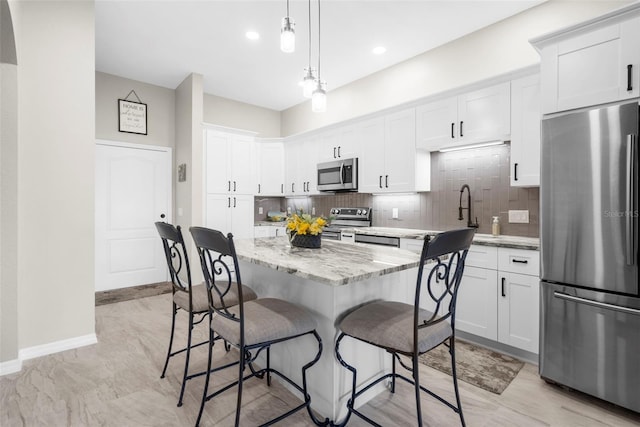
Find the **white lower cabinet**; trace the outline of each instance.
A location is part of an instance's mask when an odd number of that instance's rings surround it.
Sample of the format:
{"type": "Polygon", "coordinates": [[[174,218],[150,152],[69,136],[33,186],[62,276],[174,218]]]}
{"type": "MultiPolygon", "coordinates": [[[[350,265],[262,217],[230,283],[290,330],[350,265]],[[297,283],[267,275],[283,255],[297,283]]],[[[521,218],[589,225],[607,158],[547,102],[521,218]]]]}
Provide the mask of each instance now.
{"type": "Polygon", "coordinates": [[[286,227],[274,226],[254,226],[254,238],[258,238],[275,237],[284,236],[286,233],[286,227]]]}
{"type": "Polygon", "coordinates": [[[538,353],[539,315],[539,281],[538,277],[539,259],[539,251],[472,245],[468,254],[463,278],[459,289],[456,314],[456,329],[534,353],[538,353]]]}
{"type": "Polygon", "coordinates": [[[533,276],[499,271],[500,293],[498,300],[498,316],[500,320],[498,330],[498,341],[533,353],[538,353],[539,320],[539,281],[538,276],[533,276]]]}
{"type": "Polygon", "coordinates": [[[207,194],[206,198],[205,225],[207,227],[221,231],[223,234],[232,233],[235,239],[254,237],[254,196],[242,195],[231,196],[224,194],[207,194]]]}

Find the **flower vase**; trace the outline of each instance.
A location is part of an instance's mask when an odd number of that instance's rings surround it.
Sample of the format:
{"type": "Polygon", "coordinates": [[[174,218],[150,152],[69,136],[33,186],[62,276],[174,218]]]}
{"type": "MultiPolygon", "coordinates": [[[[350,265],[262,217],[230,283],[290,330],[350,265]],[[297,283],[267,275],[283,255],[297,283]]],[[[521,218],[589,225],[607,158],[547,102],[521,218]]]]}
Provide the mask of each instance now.
{"type": "Polygon", "coordinates": [[[303,234],[305,235],[294,233],[290,233],[290,242],[292,246],[300,247],[305,248],[321,248],[321,234],[314,235],[308,234],[303,234]]]}

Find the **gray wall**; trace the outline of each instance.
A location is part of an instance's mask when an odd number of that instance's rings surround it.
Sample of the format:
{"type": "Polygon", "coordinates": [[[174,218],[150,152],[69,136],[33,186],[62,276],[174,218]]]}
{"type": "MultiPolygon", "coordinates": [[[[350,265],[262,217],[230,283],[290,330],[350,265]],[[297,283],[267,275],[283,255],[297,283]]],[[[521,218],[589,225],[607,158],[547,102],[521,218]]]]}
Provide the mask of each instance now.
{"type": "Polygon", "coordinates": [[[0,0],[0,149],[0,363],[18,359],[18,318],[17,295],[18,260],[16,251],[18,239],[17,227],[18,217],[18,184],[17,180],[18,170],[18,137],[17,94],[18,86],[13,24],[7,0],[0,0]]]}
{"type": "Polygon", "coordinates": [[[327,98],[327,113],[312,113],[309,101],[282,111],[282,136],[288,136],[325,126],[470,84],[539,63],[539,55],[527,40],[534,37],[603,14],[633,1],[579,1],[552,0],[425,53],[339,88],[329,91],[327,98]]]}
{"type": "Polygon", "coordinates": [[[280,127],[281,115],[279,111],[272,110],[208,94],[204,94],[204,122],[221,126],[251,131],[256,132],[260,138],[269,138],[280,137],[281,131],[280,127]]]}
{"type": "MultiPolygon", "coordinates": [[[[95,119],[96,127],[96,138],[101,139],[133,143],[170,147],[175,147],[175,90],[128,79],[106,73],[96,72],[95,77],[96,115],[95,119]],[[133,89],[143,103],[147,104],[147,135],[118,132],[118,99],[124,99],[133,89]]],[[[134,101],[138,101],[132,93],[128,99],[134,101]]]]}
{"type": "Polygon", "coordinates": [[[18,137],[18,217],[17,224],[18,294],[15,302],[18,313],[17,329],[20,349],[94,334],[94,162],[95,118],[95,88],[94,3],[90,1],[46,1],[42,2],[14,2],[10,4],[13,16],[18,59],[17,76],[19,82],[17,95],[18,137]]]}

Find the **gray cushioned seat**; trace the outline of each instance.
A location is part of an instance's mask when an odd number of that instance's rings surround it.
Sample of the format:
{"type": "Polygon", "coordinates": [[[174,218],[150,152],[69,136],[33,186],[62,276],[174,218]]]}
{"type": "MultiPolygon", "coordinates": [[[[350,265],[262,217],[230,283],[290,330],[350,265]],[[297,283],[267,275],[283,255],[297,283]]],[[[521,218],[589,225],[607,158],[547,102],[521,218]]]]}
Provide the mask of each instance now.
{"type": "MultiPolygon", "coordinates": [[[[306,310],[297,305],[282,300],[270,298],[263,298],[244,303],[244,319],[245,345],[251,345],[291,337],[310,332],[316,329],[317,324],[312,315],[306,310]]],[[[231,320],[216,314],[212,320],[211,325],[213,331],[231,343],[239,344],[240,339],[239,322],[231,320]]],[[[230,309],[229,311],[239,317],[239,306],[230,309]]]]}
{"type": "MultiPolygon", "coordinates": [[[[208,303],[207,290],[204,284],[200,284],[192,287],[192,295],[193,311],[197,313],[208,311],[208,303]]],[[[178,307],[187,310],[189,309],[189,305],[188,292],[184,291],[179,291],[174,294],[174,301],[178,307]]],[[[234,306],[238,304],[237,284],[233,283],[228,293],[224,298],[224,301],[227,306],[234,306]]],[[[243,285],[243,297],[244,301],[254,300],[258,297],[251,288],[243,285]]],[[[220,299],[215,290],[212,294],[214,302],[214,306],[217,308],[221,308],[221,304],[220,299]]]]}
{"type": "MultiPolygon", "coordinates": [[[[379,301],[367,304],[346,316],[341,322],[339,327],[345,334],[384,348],[394,349],[403,353],[413,353],[413,326],[414,306],[398,302],[388,301],[379,301]]],[[[420,354],[435,347],[451,336],[452,332],[451,326],[448,322],[444,321],[419,330],[419,343],[418,348],[420,354]]],[[[420,320],[427,320],[433,315],[430,311],[420,309],[420,320]]]]}

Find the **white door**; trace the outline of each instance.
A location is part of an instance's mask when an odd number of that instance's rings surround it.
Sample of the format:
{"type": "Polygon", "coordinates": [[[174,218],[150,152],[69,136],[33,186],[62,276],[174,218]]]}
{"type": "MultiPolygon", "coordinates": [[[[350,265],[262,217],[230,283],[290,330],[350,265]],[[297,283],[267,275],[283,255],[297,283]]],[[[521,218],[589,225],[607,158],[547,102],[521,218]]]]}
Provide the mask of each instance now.
{"type": "Polygon", "coordinates": [[[126,144],[109,145],[106,141],[98,141],[96,148],[95,205],[95,290],[101,291],[166,281],[168,279],[166,263],[161,243],[154,224],[157,220],[171,222],[171,148],[126,144]]]}

